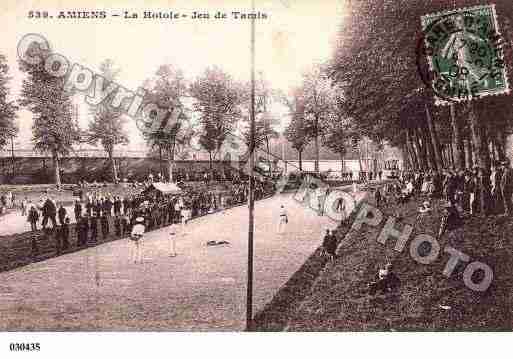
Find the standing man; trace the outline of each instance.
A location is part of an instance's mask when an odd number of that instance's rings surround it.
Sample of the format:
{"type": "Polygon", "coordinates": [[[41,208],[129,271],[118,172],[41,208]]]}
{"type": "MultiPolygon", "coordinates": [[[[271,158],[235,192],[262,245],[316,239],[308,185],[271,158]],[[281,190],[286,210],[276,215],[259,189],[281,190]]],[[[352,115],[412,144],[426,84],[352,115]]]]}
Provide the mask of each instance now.
{"type": "Polygon", "coordinates": [[[77,224],[79,221],[80,216],[81,218],[82,210],[82,205],[80,201],[81,200],[75,200],[74,209],[74,214],[76,222],[77,224]]]}
{"type": "Polygon", "coordinates": [[[102,238],[105,240],[109,234],[110,233],[109,224],[109,215],[107,215],[107,212],[103,212],[101,217],[100,220],[102,234],[102,238]]]}
{"type": "Polygon", "coordinates": [[[57,210],[55,205],[53,201],[48,196],[45,201],[42,209],[43,215],[43,221],[42,225],[43,229],[45,229],[49,218],[52,222],[52,228],[54,228],[57,226],[56,219],[57,210]]]}
{"type": "Polygon", "coordinates": [[[59,205],[58,214],[59,224],[62,226],[64,223],[66,216],[67,212],[62,203],[59,205]]]}
{"type": "Polygon", "coordinates": [[[170,235],[169,239],[170,253],[170,257],[174,257],[177,255],[176,250],[176,238],[178,234],[178,225],[174,223],[173,222],[170,226],[170,235]]]}
{"type": "Polygon", "coordinates": [[[115,215],[119,216],[121,213],[122,202],[119,196],[115,196],[113,205],[114,211],[114,215],[117,216],[115,215]]]}
{"type": "Polygon", "coordinates": [[[37,210],[34,205],[31,205],[29,210],[27,219],[31,226],[31,231],[37,231],[37,223],[39,219],[39,214],[37,210]]]}
{"type": "Polygon", "coordinates": [[[317,189],[317,194],[318,214],[319,216],[323,216],[324,214],[324,207],[325,201],[327,194],[327,188],[324,188],[320,186],[317,189]]]}
{"type": "Polygon", "coordinates": [[[145,231],[144,221],[144,217],[136,217],[136,223],[132,229],[130,238],[133,243],[132,254],[131,259],[136,264],[138,260],[140,264],[143,262],[142,245],[143,236],[145,231]]]}
{"type": "Polygon", "coordinates": [[[75,228],[77,237],[77,247],[81,247],[85,245],[87,241],[88,234],[89,228],[88,214],[86,213],[85,212],[84,216],[80,216],[77,222],[77,224],[75,228]]]}
{"type": "Polygon", "coordinates": [[[96,243],[98,242],[98,218],[99,218],[95,213],[90,219],[90,223],[89,227],[91,232],[91,242],[96,243]]]}
{"type": "Polygon", "coordinates": [[[375,198],[376,206],[379,208],[381,206],[381,202],[382,198],[381,193],[379,188],[378,186],[375,190],[375,198]]]}
{"type": "Polygon", "coordinates": [[[511,200],[513,188],[513,173],[508,160],[506,160],[501,163],[502,175],[500,185],[501,194],[504,202],[504,215],[511,215],[512,211],[512,202],[511,200]]]}
{"type": "Polygon", "coordinates": [[[283,205],[282,204],[280,208],[279,221],[278,230],[278,234],[283,234],[285,230],[285,227],[288,222],[288,219],[287,212],[283,205]]]}
{"type": "Polygon", "coordinates": [[[27,215],[27,207],[29,202],[26,196],[25,196],[23,200],[21,202],[21,216],[23,216],[23,217],[27,215]]]}

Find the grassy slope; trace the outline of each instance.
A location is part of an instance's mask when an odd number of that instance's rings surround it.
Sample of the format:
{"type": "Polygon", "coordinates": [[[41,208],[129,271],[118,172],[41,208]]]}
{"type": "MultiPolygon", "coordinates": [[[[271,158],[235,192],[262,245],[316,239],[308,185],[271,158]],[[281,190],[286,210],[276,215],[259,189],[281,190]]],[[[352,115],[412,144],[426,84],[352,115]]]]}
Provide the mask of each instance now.
{"type": "MultiPolygon", "coordinates": [[[[284,328],[293,331],[432,330],[512,330],[513,325],[512,306],[513,293],[512,246],[513,221],[493,217],[485,218],[467,219],[463,229],[459,229],[451,235],[444,235],[440,242],[442,250],[438,259],[432,265],[422,265],[411,259],[409,252],[409,242],[401,254],[392,249],[396,240],[389,240],[385,246],[375,241],[381,227],[364,226],[357,232],[350,232],[339,249],[339,256],[333,265],[328,264],[314,283],[309,293],[288,315],[288,325],[284,328]],[[443,277],[442,272],[449,257],[443,250],[447,244],[469,255],[472,260],[479,260],[491,266],[494,271],[494,281],[488,290],[482,293],[474,292],[464,285],[462,275],[465,266],[459,264],[450,278],[443,277]],[[366,293],[367,284],[374,279],[377,272],[388,260],[392,260],[402,284],[399,293],[372,297],[366,293]],[[451,306],[449,310],[440,309],[439,305],[451,306]]],[[[438,227],[440,215],[437,205],[433,214],[417,223],[410,240],[419,233],[435,234],[438,227]]],[[[393,206],[383,211],[388,214],[401,213],[404,223],[414,224],[418,202],[411,202],[400,208],[393,206]]]]}

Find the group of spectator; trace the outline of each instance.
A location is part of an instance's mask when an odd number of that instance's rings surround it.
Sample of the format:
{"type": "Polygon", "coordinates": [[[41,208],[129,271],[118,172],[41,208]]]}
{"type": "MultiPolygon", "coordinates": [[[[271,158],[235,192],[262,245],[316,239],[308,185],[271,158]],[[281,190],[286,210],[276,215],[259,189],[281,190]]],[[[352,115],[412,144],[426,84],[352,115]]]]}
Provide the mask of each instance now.
{"type": "Polygon", "coordinates": [[[359,174],[359,180],[362,181],[366,182],[367,181],[378,180],[382,180],[383,175],[383,171],[381,170],[375,172],[371,171],[360,171],[359,174]]]}
{"type": "MultiPolygon", "coordinates": [[[[219,192],[202,188],[184,187],[183,193],[172,195],[164,195],[159,192],[146,193],[142,192],[137,194],[122,196],[99,192],[92,192],[73,202],[72,213],[76,223],[75,229],[77,240],[77,248],[98,242],[100,238],[106,239],[110,235],[121,237],[128,236],[137,218],[143,218],[145,229],[150,230],[176,223],[187,223],[190,219],[220,210],[247,201],[248,189],[248,182],[238,182],[231,185],[227,191],[219,192]]],[[[53,233],[56,240],[58,253],[69,248],[70,244],[70,214],[63,203],[58,203],[47,193],[39,202],[34,204],[27,200],[27,221],[31,224],[31,231],[37,231],[39,223],[48,234],[53,233]],[[49,226],[51,222],[51,232],[49,226]]],[[[269,184],[256,181],[255,186],[255,198],[260,199],[273,192],[275,188],[269,184]]],[[[33,243],[33,252],[38,253],[37,243],[33,243]]]]}
{"type": "Polygon", "coordinates": [[[12,191],[8,191],[0,194],[0,215],[5,213],[6,209],[15,207],[16,196],[12,191]]]}
{"type": "Polygon", "coordinates": [[[424,194],[431,198],[442,198],[471,215],[478,213],[482,215],[512,214],[513,173],[508,160],[494,162],[489,170],[481,167],[459,171],[451,170],[420,172],[409,171],[401,173],[401,181],[405,185],[407,194],[424,194]]]}

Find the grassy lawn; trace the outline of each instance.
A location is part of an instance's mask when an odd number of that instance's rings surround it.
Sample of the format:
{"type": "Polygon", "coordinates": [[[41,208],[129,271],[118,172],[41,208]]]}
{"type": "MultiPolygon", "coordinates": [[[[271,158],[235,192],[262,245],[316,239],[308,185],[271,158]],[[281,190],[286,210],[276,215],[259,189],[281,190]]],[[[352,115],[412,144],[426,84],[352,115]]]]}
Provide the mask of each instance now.
{"type": "Polygon", "coordinates": [[[433,214],[417,222],[417,209],[421,202],[420,198],[405,205],[391,205],[382,210],[385,216],[390,215],[403,217],[396,225],[399,230],[405,222],[415,227],[402,253],[394,250],[396,240],[392,238],[385,245],[378,243],[376,239],[385,222],[376,227],[364,225],[359,231],[349,231],[339,248],[339,256],[333,264],[326,264],[314,255],[302,268],[316,268],[316,278],[308,280],[312,285],[299,291],[300,301],[290,297],[286,300],[282,299],[281,317],[270,325],[275,317],[268,315],[269,322],[259,323],[258,330],[321,331],[493,331],[513,330],[512,307],[513,291],[512,262],[511,258],[513,222],[512,218],[491,217],[485,218],[475,217],[466,219],[464,226],[449,234],[445,234],[439,241],[441,250],[438,258],[430,265],[419,264],[410,257],[409,243],[418,234],[436,235],[441,217],[439,203],[435,203],[433,214]],[[463,280],[464,265],[459,264],[448,279],[442,274],[450,255],[442,251],[448,245],[470,256],[470,261],[481,261],[493,268],[494,276],[492,284],[485,292],[475,292],[465,286],[463,280]],[[374,296],[368,295],[368,284],[375,279],[379,268],[383,268],[388,261],[392,262],[402,284],[398,292],[374,296]],[[317,268],[320,264],[324,265],[322,269],[317,268]]]}

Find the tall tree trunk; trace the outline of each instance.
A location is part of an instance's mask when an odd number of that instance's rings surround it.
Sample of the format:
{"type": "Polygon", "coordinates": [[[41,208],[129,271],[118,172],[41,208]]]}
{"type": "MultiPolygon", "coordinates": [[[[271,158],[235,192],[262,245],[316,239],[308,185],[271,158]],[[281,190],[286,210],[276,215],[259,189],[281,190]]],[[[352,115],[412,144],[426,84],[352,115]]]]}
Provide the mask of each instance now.
{"type": "MultiPolygon", "coordinates": [[[[400,146],[400,148],[403,156],[403,167],[410,170],[413,169],[411,157],[408,151],[407,146],[405,143],[400,146]]],[[[385,161],[385,168],[388,169],[386,163],[385,161]]]]}
{"type": "Polygon", "coordinates": [[[482,123],[481,126],[482,147],[483,151],[485,167],[487,169],[489,169],[491,164],[491,158],[489,148],[489,139],[487,125],[484,123],[482,123]]]}
{"type": "Polygon", "coordinates": [[[497,139],[496,143],[497,147],[497,153],[499,161],[504,161],[506,157],[505,150],[505,145],[502,138],[502,137],[506,137],[501,134],[497,134],[497,139]]]}
{"type": "Polygon", "coordinates": [[[54,175],[55,183],[59,188],[61,185],[60,166],[59,156],[57,152],[56,151],[52,151],[52,156],[54,164],[54,175]]]}
{"type": "Polygon", "coordinates": [[[473,162],[472,149],[471,140],[470,139],[466,139],[464,140],[465,160],[466,168],[470,170],[473,166],[473,162]]]}
{"type": "Polygon", "coordinates": [[[299,170],[302,171],[302,150],[298,150],[298,154],[299,166],[299,170]]]}
{"type": "Polygon", "coordinates": [[[454,163],[454,144],[451,142],[449,142],[448,150],[449,152],[449,160],[451,163],[451,168],[453,169],[455,168],[454,163]]]}
{"type": "Polygon", "coordinates": [[[444,167],[443,167],[444,169],[447,165],[448,164],[446,155],[445,150],[445,145],[441,145],[441,150],[442,162],[444,163],[444,167]]]}
{"type": "Polygon", "coordinates": [[[432,143],[429,137],[429,132],[426,128],[426,131],[423,130],[421,134],[423,144],[426,150],[426,154],[428,166],[430,170],[436,170],[436,162],[434,156],[434,151],[432,145],[432,143]]]}
{"type": "Polygon", "coordinates": [[[108,149],[109,162],[110,160],[112,170],[113,178],[113,183],[118,183],[118,176],[117,169],[114,157],[113,156],[113,151],[111,148],[109,151],[108,149]]]}
{"type": "Polygon", "coordinates": [[[266,146],[267,154],[267,158],[269,169],[269,177],[272,178],[272,164],[270,150],[269,139],[267,135],[265,136],[266,146]]]}
{"type": "Polygon", "coordinates": [[[47,172],[46,159],[45,157],[42,158],[43,172],[43,173],[45,180],[48,176],[47,172]]]}
{"type": "Polygon", "coordinates": [[[314,141],[315,145],[315,156],[314,171],[317,173],[319,173],[319,159],[320,155],[319,140],[319,132],[318,128],[319,124],[319,121],[317,116],[315,116],[315,137],[314,141]]]}
{"type": "Polygon", "coordinates": [[[410,135],[410,131],[406,129],[406,147],[411,160],[412,170],[418,170],[419,167],[418,162],[418,158],[417,158],[415,153],[410,135]]]}
{"type": "Polygon", "coordinates": [[[415,154],[419,162],[419,169],[422,170],[426,169],[427,166],[426,161],[425,153],[423,153],[422,148],[421,148],[419,139],[416,133],[416,130],[413,130],[412,142],[414,148],[415,154]]]}
{"type": "Polygon", "coordinates": [[[475,161],[478,166],[486,169],[489,162],[489,156],[487,156],[487,152],[486,148],[483,148],[483,138],[482,129],[479,122],[472,103],[469,101],[469,119],[472,137],[472,141],[474,150],[475,157],[475,161]]]}
{"type": "Polygon", "coordinates": [[[500,160],[502,161],[506,159],[507,138],[508,136],[506,132],[507,131],[501,131],[501,132],[497,134],[497,140],[499,149],[498,149],[500,160]]]}
{"type": "Polygon", "coordinates": [[[489,154],[491,161],[491,163],[494,163],[496,160],[496,155],[495,146],[494,142],[493,137],[491,137],[488,144],[489,154]]]}
{"type": "Polygon", "coordinates": [[[432,146],[434,154],[434,157],[436,165],[436,169],[439,170],[443,168],[442,156],[441,154],[440,145],[432,117],[427,104],[425,104],[425,108],[428,127],[432,146]]]}
{"type": "Polygon", "coordinates": [[[363,166],[362,156],[361,141],[359,144],[358,150],[359,148],[359,154],[358,158],[359,162],[359,172],[362,173],[364,171],[363,166]]]}
{"type": "Polygon", "coordinates": [[[175,160],[174,162],[175,148],[175,143],[173,143],[171,149],[169,149],[168,154],[168,175],[169,181],[170,183],[174,182],[173,172],[174,170],[175,160]]]}
{"type": "Polygon", "coordinates": [[[455,104],[451,103],[450,105],[450,109],[451,123],[453,131],[453,141],[452,146],[454,153],[454,167],[458,170],[464,169],[465,161],[464,153],[463,148],[463,142],[461,130],[457,115],[456,114],[455,104]]]}
{"type": "Polygon", "coordinates": [[[162,146],[159,146],[159,171],[161,175],[163,172],[163,159],[162,150],[162,146]]]}

